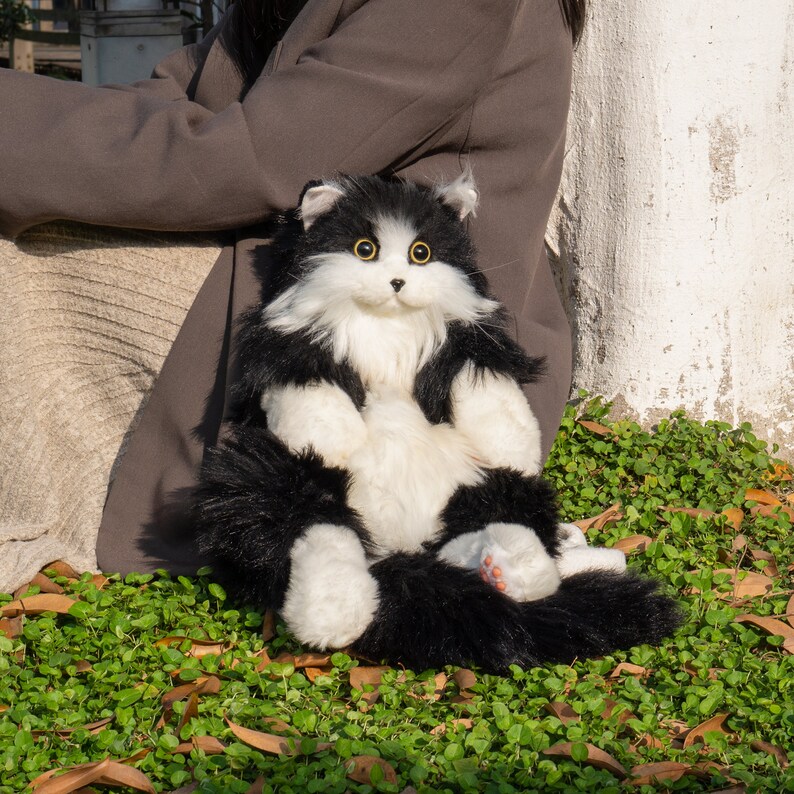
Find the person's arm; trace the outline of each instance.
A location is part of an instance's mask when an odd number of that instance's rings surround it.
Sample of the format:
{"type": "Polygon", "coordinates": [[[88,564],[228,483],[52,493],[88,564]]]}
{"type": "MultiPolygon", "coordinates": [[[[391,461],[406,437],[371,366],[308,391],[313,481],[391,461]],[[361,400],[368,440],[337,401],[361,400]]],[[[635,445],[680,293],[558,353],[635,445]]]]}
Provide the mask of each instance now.
{"type": "Polygon", "coordinates": [[[305,181],[338,171],[357,173],[380,172],[395,165],[470,104],[491,73],[507,39],[518,0],[370,0],[349,16],[328,39],[303,52],[298,61],[258,80],[243,100],[216,114],[194,102],[169,100],[145,91],[107,89],[57,82],[22,74],[0,74],[0,175],[0,232],[13,235],[33,224],[57,218],[121,226],[161,229],[214,229],[241,226],[295,203],[305,181]]]}

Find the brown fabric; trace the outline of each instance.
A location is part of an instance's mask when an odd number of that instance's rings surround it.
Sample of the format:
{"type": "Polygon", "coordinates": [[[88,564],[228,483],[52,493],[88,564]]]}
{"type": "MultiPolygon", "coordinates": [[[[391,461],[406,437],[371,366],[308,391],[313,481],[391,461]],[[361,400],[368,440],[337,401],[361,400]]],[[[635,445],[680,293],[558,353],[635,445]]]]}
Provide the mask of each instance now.
{"type": "MultiPolygon", "coordinates": [[[[234,7],[206,43],[174,55],[157,70],[158,78],[123,89],[66,85],[24,75],[0,74],[0,108],[15,107],[6,139],[15,145],[0,147],[0,173],[7,175],[0,197],[0,231],[11,235],[36,222],[63,216],[94,223],[174,229],[238,228],[295,203],[306,180],[334,173],[395,173],[425,183],[454,177],[470,163],[481,191],[481,211],[470,227],[493,288],[514,314],[517,339],[530,351],[547,355],[550,377],[529,392],[548,452],[569,390],[570,336],[543,253],[544,230],[561,169],[570,80],[571,42],[555,0],[309,0],[243,101],[237,101],[243,84],[218,40],[229,33],[234,7]]],[[[170,490],[190,487],[205,446],[216,438],[226,390],[230,322],[258,297],[251,253],[260,241],[248,231],[219,260],[201,291],[175,343],[108,499],[97,551],[106,570],[147,570],[162,564],[178,572],[196,567],[188,525],[173,533],[164,503],[170,490]]]]}

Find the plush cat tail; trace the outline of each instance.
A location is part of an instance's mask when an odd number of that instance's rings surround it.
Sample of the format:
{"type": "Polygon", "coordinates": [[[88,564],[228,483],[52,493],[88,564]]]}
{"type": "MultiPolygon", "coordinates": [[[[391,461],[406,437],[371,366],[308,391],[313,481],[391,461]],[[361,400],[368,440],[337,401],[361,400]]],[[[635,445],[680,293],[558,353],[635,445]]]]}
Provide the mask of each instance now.
{"type": "Polygon", "coordinates": [[[313,524],[326,523],[350,526],[355,531],[361,522],[345,502],[349,475],[342,470],[326,468],[320,458],[312,453],[294,455],[271,433],[263,428],[239,426],[231,437],[207,454],[194,501],[194,511],[199,549],[211,559],[215,577],[238,599],[265,607],[280,608],[288,584],[291,549],[296,540],[313,524]]]}
{"type": "Polygon", "coordinates": [[[673,632],[680,622],[680,612],[674,601],[658,591],[656,583],[631,575],[588,571],[564,580],[558,591],[546,599],[524,603],[516,602],[481,581],[477,573],[448,565],[431,555],[400,555],[387,558],[370,568],[379,586],[380,608],[374,620],[352,649],[371,659],[385,658],[419,670],[449,664],[478,666],[488,672],[505,673],[512,663],[526,668],[547,663],[570,663],[576,659],[597,656],[644,643],[656,644],[673,632]]]}

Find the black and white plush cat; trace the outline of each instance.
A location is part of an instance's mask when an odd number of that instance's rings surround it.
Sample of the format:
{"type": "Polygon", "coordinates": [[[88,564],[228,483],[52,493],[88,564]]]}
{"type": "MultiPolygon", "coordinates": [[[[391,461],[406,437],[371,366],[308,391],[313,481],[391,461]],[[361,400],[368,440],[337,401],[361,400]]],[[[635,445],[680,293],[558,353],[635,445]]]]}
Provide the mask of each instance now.
{"type": "Polygon", "coordinates": [[[200,545],[213,559],[216,573],[239,597],[279,611],[298,640],[319,649],[349,647],[365,656],[420,667],[474,663],[494,671],[552,661],[561,662],[661,639],[677,625],[677,607],[650,582],[626,573],[622,552],[588,547],[580,529],[558,522],[551,489],[540,477],[539,428],[519,386],[540,377],[542,361],[527,356],[505,333],[505,312],[489,293],[462,221],[477,204],[477,192],[465,175],[452,184],[431,190],[409,183],[364,177],[309,184],[297,212],[283,220],[276,271],[270,274],[267,302],[246,317],[238,339],[242,376],[238,392],[240,419],[231,437],[208,456],[197,504],[200,545]]]}

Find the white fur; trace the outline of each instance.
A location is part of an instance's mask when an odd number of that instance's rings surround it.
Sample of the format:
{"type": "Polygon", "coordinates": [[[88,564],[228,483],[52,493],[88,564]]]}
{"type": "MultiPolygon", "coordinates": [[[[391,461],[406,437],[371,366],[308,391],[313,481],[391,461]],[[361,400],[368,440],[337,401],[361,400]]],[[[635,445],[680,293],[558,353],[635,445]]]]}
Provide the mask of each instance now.
{"type": "Polygon", "coordinates": [[[494,523],[487,526],[483,533],[483,548],[481,553],[480,564],[487,558],[491,558],[492,562],[491,568],[499,568],[501,572],[501,579],[506,585],[505,593],[517,601],[532,601],[551,595],[558,589],[560,582],[560,575],[555,561],[547,552],[537,535],[532,529],[518,524],[494,523]]]}
{"type": "Polygon", "coordinates": [[[457,210],[461,221],[470,214],[474,215],[479,201],[479,195],[474,182],[472,173],[470,169],[466,169],[463,173],[452,182],[444,185],[437,186],[434,190],[435,195],[445,203],[457,210]]]}
{"type": "Polygon", "coordinates": [[[541,467],[540,430],[538,422],[531,410],[521,389],[515,381],[508,377],[487,372],[476,374],[473,365],[469,364],[457,375],[451,390],[451,401],[454,426],[465,434],[486,465],[492,467],[512,467],[528,474],[537,474],[541,467]]]}
{"type": "Polygon", "coordinates": [[[311,446],[330,466],[344,466],[352,452],[363,445],[367,438],[367,429],[361,416],[347,394],[337,386],[326,382],[301,386],[287,386],[268,389],[262,395],[260,402],[262,409],[266,412],[269,429],[294,452],[299,453],[311,446]]]}
{"type": "Polygon", "coordinates": [[[378,593],[377,584],[369,572],[363,548],[357,536],[348,528],[326,524],[319,524],[310,528],[292,547],[290,580],[281,613],[292,632],[299,641],[320,649],[344,647],[358,638],[374,617],[378,606],[378,593]]]}
{"type": "Polygon", "coordinates": [[[471,570],[475,570],[479,568],[485,540],[485,529],[462,534],[447,542],[440,550],[438,554],[439,558],[453,565],[471,570]]]}
{"type": "Polygon", "coordinates": [[[580,572],[591,570],[611,571],[622,574],[626,569],[626,558],[623,552],[618,549],[609,549],[601,547],[592,547],[587,545],[586,537],[580,528],[573,524],[559,524],[558,528],[560,539],[557,564],[561,577],[566,578],[580,572]]]}
{"type": "Polygon", "coordinates": [[[332,182],[328,182],[307,189],[301,202],[300,213],[303,224],[304,230],[308,230],[317,218],[329,211],[344,194],[341,188],[332,182]]]}
{"type": "Polygon", "coordinates": [[[585,571],[611,571],[617,573],[624,573],[626,569],[626,558],[623,552],[618,549],[612,549],[588,546],[584,533],[574,524],[559,524],[559,530],[561,539],[557,559],[557,565],[561,578],[567,578],[575,574],[585,571]]]}
{"type": "Polygon", "coordinates": [[[430,424],[409,394],[393,387],[385,387],[370,392],[362,415],[368,431],[368,442],[350,456],[347,466],[353,475],[349,496],[350,503],[362,516],[376,543],[383,551],[416,550],[439,530],[438,516],[458,486],[477,483],[481,477],[480,467],[466,441],[449,424],[430,424]]]}

